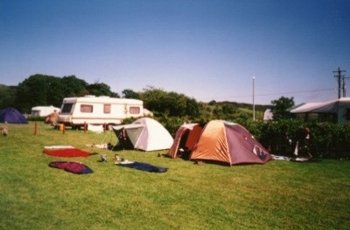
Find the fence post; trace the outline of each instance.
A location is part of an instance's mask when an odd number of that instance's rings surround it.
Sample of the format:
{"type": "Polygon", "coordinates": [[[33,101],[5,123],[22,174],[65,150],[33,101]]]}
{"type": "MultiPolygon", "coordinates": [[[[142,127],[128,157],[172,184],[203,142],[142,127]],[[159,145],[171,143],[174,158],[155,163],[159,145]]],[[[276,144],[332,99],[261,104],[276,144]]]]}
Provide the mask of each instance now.
{"type": "Polygon", "coordinates": [[[37,121],[35,121],[34,126],[34,135],[37,135],[37,121]]]}

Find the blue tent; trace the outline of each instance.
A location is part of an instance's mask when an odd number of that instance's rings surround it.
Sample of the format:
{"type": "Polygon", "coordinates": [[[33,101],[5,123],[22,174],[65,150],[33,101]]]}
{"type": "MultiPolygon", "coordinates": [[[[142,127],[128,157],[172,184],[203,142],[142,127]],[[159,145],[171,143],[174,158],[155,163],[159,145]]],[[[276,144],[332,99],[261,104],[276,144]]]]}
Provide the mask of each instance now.
{"type": "Polygon", "coordinates": [[[15,123],[24,124],[28,123],[26,118],[16,109],[11,107],[7,108],[0,110],[0,123],[15,123]]]}

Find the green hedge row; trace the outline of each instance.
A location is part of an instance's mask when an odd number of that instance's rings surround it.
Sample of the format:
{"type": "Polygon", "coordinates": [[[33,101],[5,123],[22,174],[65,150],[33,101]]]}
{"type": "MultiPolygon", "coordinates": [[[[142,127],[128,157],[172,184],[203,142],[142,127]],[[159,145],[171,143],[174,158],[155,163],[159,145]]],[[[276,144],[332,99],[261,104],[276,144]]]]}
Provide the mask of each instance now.
{"type": "Polygon", "coordinates": [[[342,159],[350,159],[350,125],[345,125],[329,123],[307,123],[297,120],[281,120],[283,121],[265,123],[247,122],[243,122],[245,127],[267,148],[274,154],[283,155],[287,156],[293,154],[294,148],[293,142],[298,139],[297,134],[300,129],[309,128],[310,130],[310,137],[309,152],[315,157],[333,158],[342,159]]]}

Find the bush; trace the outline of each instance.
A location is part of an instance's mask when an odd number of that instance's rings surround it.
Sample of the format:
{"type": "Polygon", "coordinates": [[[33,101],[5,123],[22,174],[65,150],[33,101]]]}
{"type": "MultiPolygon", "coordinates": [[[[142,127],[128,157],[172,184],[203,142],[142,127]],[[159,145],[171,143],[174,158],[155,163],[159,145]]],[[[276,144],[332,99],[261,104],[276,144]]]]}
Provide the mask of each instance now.
{"type": "Polygon", "coordinates": [[[250,122],[246,122],[245,126],[265,147],[269,149],[272,154],[291,156],[293,153],[298,130],[305,128],[309,128],[311,132],[309,151],[314,157],[335,158],[343,158],[348,159],[350,156],[350,125],[345,125],[329,123],[307,123],[297,120],[281,120],[277,122],[262,123],[250,122]]]}
{"type": "Polygon", "coordinates": [[[315,123],[310,125],[312,132],[313,141],[312,143],[314,151],[319,155],[323,157],[330,158],[344,158],[348,159],[350,156],[350,125],[345,125],[329,123],[315,123]]]}
{"type": "Polygon", "coordinates": [[[174,138],[176,133],[176,132],[179,127],[184,123],[184,119],[177,117],[173,117],[161,116],[163,117],[158,117],[158,119],[157,119],[169,132],[174,138]]]}

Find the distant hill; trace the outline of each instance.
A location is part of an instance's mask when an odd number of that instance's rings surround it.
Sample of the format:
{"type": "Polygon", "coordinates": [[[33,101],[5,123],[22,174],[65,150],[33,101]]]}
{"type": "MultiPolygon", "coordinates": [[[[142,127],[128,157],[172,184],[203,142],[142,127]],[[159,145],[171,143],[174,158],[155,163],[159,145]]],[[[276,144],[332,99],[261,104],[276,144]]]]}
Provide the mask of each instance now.
{"type": "MultiPolygon", "coordinates": [[[[248,103],[244,103],[225,101],[220,102],[212,101],[208,103],[202,103],[204,113],[206,113],[206,116],[215,119],[233,120],[232,121],[239,119],[243,119],[245,120],[252,119],[253,115],[253,105],[248,103]]],[[[257,120],[263,120],[263,116],[266,109],[271,107],[271,105],[255,105],[255,116],[257,120]]]]}

